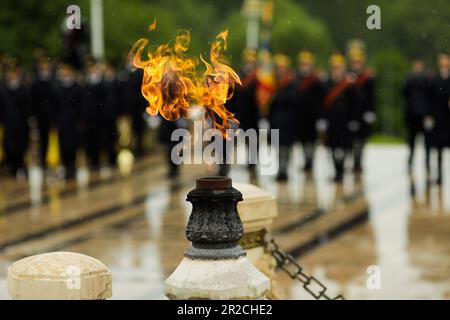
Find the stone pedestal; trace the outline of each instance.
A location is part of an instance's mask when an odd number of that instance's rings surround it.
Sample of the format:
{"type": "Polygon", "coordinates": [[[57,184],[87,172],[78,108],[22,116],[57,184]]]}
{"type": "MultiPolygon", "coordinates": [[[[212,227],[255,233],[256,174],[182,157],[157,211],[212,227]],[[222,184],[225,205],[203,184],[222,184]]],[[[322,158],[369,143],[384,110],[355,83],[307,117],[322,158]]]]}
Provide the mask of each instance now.
{"type": "Polygon", "coordinates": [[[8,269],[7,282],[9,295],[15,300],[94,300],[106,299],[112,297],[112,277],[111,273],[105,265],[97,259],[77,253],[67,252],[54,252],[27,257],[15,262],[8,269]]]}
{"type": "Polygon", "coordinates": [[[166,296],[171,299],[263,299],[270,288],[270,280],[253,265],[246,257],[246,252],[237,244],[243,234],[243,227],[237,209],[237,203],[242,200],[242,193],[232,187],[231,179],[223,177],[209,177],[197,179],[196,189],[190,191],[186,199],[194,205],[186,230],[187,238],[192,242],[192,246],[185,252],[185,257],[171,276],[165,281],[164,288],[166,296]]]}
{"type": "Polygon", "coordinates": [[[165,294],[170,299],[208,299],[213,300],[256,299],[263,299],[269,287],[269,279],[251,264],[247,258],[232,259],[211,261],[203,260],[195,260],[185,257],[175,271],[165,282],[165,294]]]}

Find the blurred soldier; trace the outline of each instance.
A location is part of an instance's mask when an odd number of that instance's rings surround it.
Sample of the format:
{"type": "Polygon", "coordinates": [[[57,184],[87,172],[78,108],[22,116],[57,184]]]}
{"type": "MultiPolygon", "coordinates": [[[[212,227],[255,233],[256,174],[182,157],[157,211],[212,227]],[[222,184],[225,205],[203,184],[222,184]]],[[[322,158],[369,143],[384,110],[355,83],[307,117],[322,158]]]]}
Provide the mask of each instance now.
{"type": "Polygon", "coordinates": [[[54,111],[55,106],[53,84],[53,77],[52,66],[48,58],[42,58],[36,62],[36,74],[31,87],[31,100],[32,102],[31,107],[32,115],[37,119],[39,134],[41,166],[45,168],[46,166],[46,159],[48,147],[50,129],[54,120],[54,111]]]}
{"type": "Polygon", "coordinates": [[[104,87],[105,93],[104,112],[101,113],[101,149],[107,153],[108,159],[108,164],[111,166],[115,166],[117,153],[116,151],[117,131],[116,121],[118,116],[122,101],[122,96],[121,85],[116,76],[116,72],[114,68],[111,64],[107,63],[106,62],[104,72],[104,87]]]}
{"type": "Polygon", "coordinates": [[[78,147],[80,135],[83,92],[81,87],[76,81],[76,75],[75,71],[71,66],[64,64],[60,64],[57,71],[57,82],[55,92],[56,109],[55,116],[55,121],[58,132],[61,156],[65,169],[66,179],[73,179],[75,176],[75,166],[76,154],[78,147]]]}
{"type": "Polygon", "coordinates": [[[89,35],[85,24],[82,21],[81,28],[68,29],[66,25],[66,20],[64,20],[61,26],[61,42],[62,46],[61,51],[62,55],[61,57],[63,62],[70,65],[77,70],[82,70],[85,65],[85,58],[88,53],[88,49],[89,35]]]}
{"type": "Polygon", "coordinates": [[[448,53],[441,53],[438,57],[438,65],[439,69],[437,74],[432,83],[432,89],[433,105],[432,114],[435,122],[435,126],[433,132],[433,145],[437,148],[438,154],[438,171],[437,184],[441,186],[443,174],[442,161],[443,150],[446,148],[450,148],[450,57],[448,53]]]}
{"type": "Polygon", "coordinates": [[[335,181],[340,183],[343,179],[344,167],[346,155],[352,146],[352,137],[357,129],[359,110],[359,105],[358,92],[354,86],[355,78],[347,74],[346,63],[345,57],[340,54],[333,54],[330,58],[330,79],[325,83],[326,92],[322,106],[323,118],[318,126],[326,128],[326,143],[331,152],[335,169],[335,181]]]}
{"type": "Polygon", "coordinates": [[[102,73],[100,67],[97,63],[89,63],[86,69],[85,85],[83,89],[83,113],[82,118],[85,130],[83,138],[89,162],[92,169],[98,170],[100,165],[100,154],[103,122],[102,121],[103,114],[105,111],[105,92],[102,80],[102,73]]]}
{"type": "Polygon", "coordinates": [[[6,58],[4,54],[0,53],[0,85],[3,83],[3,79],[5,63],[6,58]]]}
{"type": "Polygon", "coordinates": [[[366,57],[364,52],[360,49],[355,48],[350,51],[351,70],[355,75],[355,87],[359,90],[360,98],[360,114],[358,118],[358,122],[359,128],[357,129],[353,138],[353,152],[354,158],[353,169],[355,173],[362,173],[362,165],[363,149],[367,139],[371,133],[371,126],[374,122],[376,118],[375,110],[375,80],[373,72],[366,67],[366,57]]]}
{"type": "Polygon", "coordinates": [[[263,119],[262,124],[263,126],[268,127],[267,119],[269,115],[270,104],[273,98],[276,88],[276,82],[275,69],[272,56],[270,52],[267,48],[261,48],[258,53],[258,65],[256,73],[257,82],[256,93],[256,99],[258,107],[260,111],[261,118],[263,119]]]}
{"type": "Polygon", "coordinates": [[[297,112],[297,119],[298,137],[302,145],[304,156],[304,172],[310,172],[313,168],[314,155],[317,137],[316,123],[320,113],[321,104],[323,100],[324,88],[314,67],[315,58],[311,52],[304,50],[299,53],[298,58],[298,71],[296,87],[297,89],[295,101],[297,112]]]}
{"type": "Polygon", "coordinates": [[[131,120],[127,113],[128,113],[128,100],[127,89],[129,85],[129,73],[127,69],[122,69],[117,72],[116,77],[116,84],[119,90],[119,101],[117,105],[117,152],[117,165],[120,172],[123,177],[126,177],[130,175],[133,169],[135,157],[131,150],[132,150],[133,137],[131,120]]]}
{"type": "Polygon", "coordinates": [[[180,165],[173,162],[171,156],[172,150],[180,141],[172,141],[171,139],[173,131],[183,126],[179,126],[185,121],[182,119],[175,121],[171,121],[167,120],[160,116],[161,122],[159,130],[158,139],[161,144],[165,146],[166,159],[169,169],[168,174],[168,178],[177,178],[179,174],[179,169],[180,165]]]}
{"type": "MultiPolygon", "coordinates": [[[[249,49],[244,52],[244,60],[243,67],[238,73],[241,80],[242,86],[236,86],[233,96],[226,104],[227,109],[234,113],[236,118],[240,123],[239,127],[244,130],[254,129],[258,133],[258,124],[260,117],[259,110],[256,99],[257,78],[256,77],[256,52],[249,49]]],[[[219,175],[226,176],[229,170],[229,166],[225,162],[220,168],[219,175]]],[[[249,163],[248,167],[253,175],[255,172],[255,164],[249,163]]],[[[258,155],[256,154],[249,154],[249,158],[255,160],[250,162],[256,162],[258,155]]],[[[251,152],[252,148],[248,151],[251,152]]]]}
{"type": "Polygon", "coordinates": [[[5,75],[4,83],[1,94],[1,103],[3,111],[1,111],[4,127],[4,133],[3,144],[5,155],[6,164],[9,169],[11,174],[15,176],[25,175],[26,171],[24,163],[24,157],[28,142],[29,136],[28,123],[28,119],[30,115],[30,110],[29,89],[25,86],[22,69],[15,63],[7,68],[5,75]]]}
{"type": "Polygon", "coordinates": [[[244,51],[244,61],[243,68],[238,72],[243,86],[236,86],[233,97],[227,102],[227,108],[229,105],[229,110],[235,114],[240,123],[240,128],[245,130],[250,129],[258,129],[259,111],[256,101],[256,87],[257,83],[256,74],[256,52],[251,50],[244,51]]]}
{"type": "Polygon", "coordinates": [[[403,95],[405,99],[405,119],[408,132],[408,143],[410,151],[408,161],[408,170],[409,174],[412,174],[412,170],[415,147],[415,143],[416,137],[420,134],[424,134],[425,146],[427,181],[429,181],[430,169],[431,132],[433,127],[433,120],[431,116],[430,99],[429,80],[426,70],[425,63],[419,59],[412,62],[412,71],[406,80],[403,90],[403,95]]]}
{"type": "Polygon", "coordinates": [[[5,58],[3,54],[0,53],[0,168],[2,168],[4,161],[3,140],[3,110],[4,106],[3,105],[3,96],[2,98],[3,84],[4,62],[5,58]]]}
{"type": "Polygon", "coordinates": [[[128,112],[131,118],[133,130],[135,150],[137,156],[141,156],[143,153],[143,138],[145,127],[145,122],[143,116],[148,103],[142,95],[141,90],[143,73],[143,69],[135,69],[130,72],[129,77],[125,87],[125,100],[127,104],[128,108],[128,112]]]}
{"type": "Polygon", "coordinates": [[[296,91],[294,78],[296,77],[290,69],[290,58],[281,54],[275,55],[276,74],[277,82],[276,91],[269,110],[269,119],[271,129],[279,129],[279,141],[280,145],[279,150],[279,170],[277,178],[278,181],[286,181],[288,177],[287,172],[290,154],[291,149],[296,137],[296,129],[298,125],[295,115],[295,101],[294,99],[296,91]]]}

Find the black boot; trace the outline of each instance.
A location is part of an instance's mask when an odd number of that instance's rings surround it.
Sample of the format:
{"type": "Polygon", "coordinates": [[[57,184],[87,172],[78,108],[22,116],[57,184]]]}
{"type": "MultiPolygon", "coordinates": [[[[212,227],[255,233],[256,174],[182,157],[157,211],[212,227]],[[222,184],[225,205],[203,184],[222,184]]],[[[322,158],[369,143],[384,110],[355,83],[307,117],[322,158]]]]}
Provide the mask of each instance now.
{"type": "Polygon", "coordinates": [[[287,174],[288,167],[290,154],[290,147],[288,146],[280,146],[279,151],[279,172],[276,179],[278,181],[285,181],[288,179],[287,174]]]}
{"type": "Polygon", "coordinates": [[[287,173],[286,172],[282,172],[280,171],[277,176],[276,179],[279,182],[286,182],[288,179],[287,173]]]}
{"type": "Polygon", "coordinates": [[[228,164],[220,164],[219,167],[218,175],[220,176],[227,177],[229,175],[230,169],[230,165],[228,164]]]}

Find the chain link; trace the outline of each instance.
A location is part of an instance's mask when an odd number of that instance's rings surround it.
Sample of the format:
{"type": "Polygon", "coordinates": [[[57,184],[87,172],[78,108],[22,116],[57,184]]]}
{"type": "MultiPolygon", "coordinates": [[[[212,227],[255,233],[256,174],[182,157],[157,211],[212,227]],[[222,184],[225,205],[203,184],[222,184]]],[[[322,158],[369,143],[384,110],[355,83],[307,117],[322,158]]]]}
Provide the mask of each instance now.
{"type": "Polygon", "coordinates": [[[278,267],[288,274],[292,279],[296,279],[303,284],[303,288],[316,299],[318,300],[322,298],[326,300],[344,300],[344,296],[340,295],[333,298],[328,295],[327,292],[328,288],[323,284],[319,280],[312,276],[308,276],[304,271],[303,267],[297,263],[294,257],[287,253],[283,252],[273,238],[265,240],[265,247],[266,251],[270,253],[275,259],[278,267]]]}

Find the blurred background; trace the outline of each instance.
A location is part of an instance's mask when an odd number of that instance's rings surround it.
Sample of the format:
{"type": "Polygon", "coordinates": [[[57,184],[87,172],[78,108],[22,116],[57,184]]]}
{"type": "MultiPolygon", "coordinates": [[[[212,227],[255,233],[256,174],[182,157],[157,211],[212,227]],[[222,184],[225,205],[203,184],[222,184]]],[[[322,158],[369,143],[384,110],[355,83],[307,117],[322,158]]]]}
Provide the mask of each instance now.
{"type": "MultiPolygon", "coordinates": [[[[279,245],[336,294],[341,293],[348,299],[450,299],[450,145],[437,148],[445,154],[437,166],[436,150],[432,149],[430,166],[425,109],[430,101],[423,102],[429,83],[443,94],[439,102],[442,114],[448,113],[449,91],[439,90],[445,85],[433,83],[440,75],[449,89],[450,7],[447,0],[412,1],[408,0],[225,0],[78,0],[27,1],[1,0],[0,8],[0,133],[5,142],[0,149],[0,299],[6,299],[6,269],[12,262],[27,256],[52,251],[76,251],[96,257],[111,268],[114,281],[114,299],[164,299],[163,282],[178,265],[187,246],[185,228],[191,209],[185,198],[199,176],[221,174],[230,176],[234,183],[251,183],[266,190],[277,199],[278,215],[271,230],[279,245]],[[311,124],[314,165],[307,166],[306,144],[299,143],[297,135],[289,143],[283,175],[262,175],[251,166],[234,164],[229,168],[206,165],[173,165],[167,156],[171,151],[170,133],[177,127],[192,129],[192,123],[163,121],[144,112],[148,104],[141,94],[142,70],[133,68],[127,58],[130,48],[139,38],[148,38],[150,50],[173,41],[179,29],[189,29],[191,37],[189,56],[208,56],[211,43],[219,32],[229,29],[227,61],[245,79],[252,83],[248,91],[254,101],[257,91],[267,89],[264,76],[268,74],[272,109],[290,124],[280,129],[302,127],[277,99],[284,94],[282,80],[275,84],[273,64],[256,64],[256,52],[245,56],[246,49],[269,50],[289,80],[301,78],[299,51],[306,49],[314,52],[316,66],[310,64],[310,71],[317,71],[317,82],[325,82],[333,92],[333,63],[341,67],[355,43],[368,79],[375,79],[374,92],[377,108],[370,110],[372,131],[362,138],[369,140],[358,169],[341,163],[341,176],[332,178],[337,171],[335,151],[315,126],[318,115],[314,115],[311,124]],[[381,10],[381,30],[369,30],[366,26],[368,5],[377,4],[381,10]],[[67,8],[76,4],[81,10],[81,30],[68,30],[66,26],[67,8]],[[368,268],[372,265],[379,266],[382,273],[382,287],[373,290],[367,286],[368,268]],[[409,129],[405,118],[410,111],[419,113],[409,129]],[[149,26],[156,18],[157,28],[149,33],[149,26]],[[416,147],[414,164],[408,148],[416,147]],[[415,84],[408,94],[405,89],[408,83],[415,84]],[[5,152],[14,160],[6,164],[5,152]],[[21,153],[13,159],[18,145],[21,153]]],[[[278,270],[276,298],[311,299],[300,284],[278,270]]],[[[242,108],[242,99],[237,102],[237,117],[250,128],[258,128],[263,108],[242,108]],[[250,121],[239,114],[248,109],[250,121]]],[[[341,68],[341,80],[357,72],[348,58],[348,69],[341,68]]],[[[440,124],[438,135],[445,138],[447,116],[440,124]]],[[[263,151],[270,147],[268,143],[259,146],[263,151]]],[[[315,106],[319,110],[323,103],[320,99],[315,106]]]]}
{"type": "MultiPolygon", "coordinates": [[[[376,2],[382,11],[382,30],[369,30],[365,27],[368,16],[365,12],[371,1],[355,0],[351,1],[333,0],[328,1],[290,0],[275,1],[271,42],[274,52],[281,51],[295,58],[300,48],[309,48],[317,54],[319,67],[326,69],[329,54],[335,49],[345,51],[349,39],[362,38],[366,42],[369,64],[378,73],[378,84],[377,88],[379,117],[377,125],[377,133],[402,139],[404,135],[401,108],[402,104],[400,90],[411,60],[418,57],[424,58],[432,67],[435,62],[435,53],[448,48],[450,31],[448,25],[450,14],[447,1],[439,0],[412,3],[407,0],[382,0],[376,2]]],[[[152,44],[166,43],[173,38],[179,28],[191,30],[191,53],[196,54],[208,51],[207,43],[220,31],[229,28],[229,52],[234,66],[238,67],[241,61],[241,54],[246,44],[247,13],[243,0],[216,1],[176,0],[123,1],[109,0],[103,2],[105,57],[122,67],[124,58],[135,41],[142,37],[149,37],[152,44]],[[149,36],[147,28],[155,17],[158,21],[158,29],[149,36]]],[[[80,5],[83,22],[89,33],[90,13],[90,1],[69,1],[57,0],[45,3],[35,0],[18,3],[12,0],[3,0],[0,16],[0,51],[22,58],[28,69],[32,67],[35,48],[45,48],[53,56],[58,56],[62,49],[61,30],[66,9],[71,4],[80,5]]]]}

